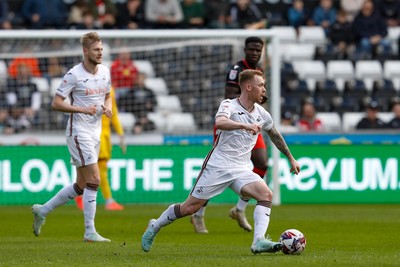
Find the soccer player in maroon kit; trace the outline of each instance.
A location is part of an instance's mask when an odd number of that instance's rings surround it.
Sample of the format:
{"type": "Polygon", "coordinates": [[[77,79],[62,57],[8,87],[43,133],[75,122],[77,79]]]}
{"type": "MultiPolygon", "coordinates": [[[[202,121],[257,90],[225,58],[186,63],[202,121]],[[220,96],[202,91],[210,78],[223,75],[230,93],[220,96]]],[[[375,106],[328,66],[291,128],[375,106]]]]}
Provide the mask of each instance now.
{"type": "MultiPolygon", "coordinates": [[[[225,98],[232,99],[239,97],[241,92],[239,84],[239,75],[243,70],[250,69],[258,70],[264,72],[259,64],[264,46],[264,42],[258,37],[248,37],[245,41],[244,54],[245,52],[245,58],[239,61],[231,67],[227,74],[225,89],[225,98]]],[[[268,166],[267,147],[262,135],[259,133],[257,141],[252,151],[251,158],[253,166],[253,172],[264,178],[266,174],[268,166]]],[[[247,220],[245,214],[245,209],[248,203],[249,199],[245,199],[239,198],[238,203],[230,210],[229,215],[231,218],[237,220],[240,227],[249,232],[253,229],[247,220]]],[[[195,230],[198,233],[208,233],[204,222],[205,204],[199,211],[192,215],[191,220],[195,230]]],[[[267,102],[267,97],[265,97],[263,103],[267,102]]],[[[216,134],[214,128],[214,136],[216,134]]]]}

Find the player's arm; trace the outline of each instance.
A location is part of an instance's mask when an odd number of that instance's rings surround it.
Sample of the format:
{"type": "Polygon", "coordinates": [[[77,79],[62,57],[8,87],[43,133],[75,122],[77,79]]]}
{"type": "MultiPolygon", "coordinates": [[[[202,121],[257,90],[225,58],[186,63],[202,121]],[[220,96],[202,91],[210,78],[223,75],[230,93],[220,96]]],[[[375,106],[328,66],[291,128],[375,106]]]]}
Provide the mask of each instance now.
{"type": "Polygon", "coordinates": [[[65,98],[57,94],[56,94],[53,99],[51,105],[52,110],[60,111],[66,113],[82,113],[90,115],[95,115],[97,110],[95,106],[88,107],[74,106],[64,101],[66,99],[65,98]]]}
{"type": "Polygon", "coordinates": [[[287,158],[290,161],[291,167],[290,171],[295,173],[297,175],[300,171],[300,166],[296,160],[295,160],[290,151],[283,137],[280,133],[279,130],[278,132],[274,126],[269,130],[267,132],[271,140],[274,144],[287,158]]]}
{"type": "Polygon", "coordinates": [[[226,131],[242,129],[247,131],[255,135],[256,134],[260,131],[261,127],[260,125],[254,124],[248,124],[242,123],[232,120],[225,116],[221,115],[216,117],[215,125],[217,129],[226,131]]]}
{"type": "Polygon", "coordinates": [[[102,106],[103,110],[103,114],[104,114],[109,118],[111,117],[113,113],[112,112],[112,99],[110,93],[107,93],[105,96],[105,100],[103,105],[102,106]]]}

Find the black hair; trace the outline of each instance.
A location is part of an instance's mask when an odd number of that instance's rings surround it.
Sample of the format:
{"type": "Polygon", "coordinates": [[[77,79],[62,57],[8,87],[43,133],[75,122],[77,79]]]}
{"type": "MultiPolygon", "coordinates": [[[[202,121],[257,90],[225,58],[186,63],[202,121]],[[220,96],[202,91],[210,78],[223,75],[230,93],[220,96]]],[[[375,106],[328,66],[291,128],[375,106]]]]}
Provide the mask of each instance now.
{"type": "Polygon", "coordinates": [[[245,46],[246,46],[250,43],[259,43],[263,45],[264,45],[264,43],[261,38],[253,36],[246,38],[245,42],[245,46]]]}

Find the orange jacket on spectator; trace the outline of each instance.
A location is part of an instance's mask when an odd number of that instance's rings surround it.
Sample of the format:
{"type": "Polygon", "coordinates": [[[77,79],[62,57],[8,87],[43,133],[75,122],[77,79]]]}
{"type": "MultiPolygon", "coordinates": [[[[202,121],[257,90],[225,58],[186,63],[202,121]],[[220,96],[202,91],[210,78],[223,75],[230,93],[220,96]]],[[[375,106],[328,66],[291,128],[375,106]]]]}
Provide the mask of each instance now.
{"type": "Polygon", "coordinates": [[[38,59],[34,58],[16,58],[10,62],[8,69],[9,76],[12,78],[16,78],[17,74],[18,65],[23,64],[29,67],[31,71],[31,75],[35,77],[41,77],[41,72],[39,68],[39,63],[38,59]]]}

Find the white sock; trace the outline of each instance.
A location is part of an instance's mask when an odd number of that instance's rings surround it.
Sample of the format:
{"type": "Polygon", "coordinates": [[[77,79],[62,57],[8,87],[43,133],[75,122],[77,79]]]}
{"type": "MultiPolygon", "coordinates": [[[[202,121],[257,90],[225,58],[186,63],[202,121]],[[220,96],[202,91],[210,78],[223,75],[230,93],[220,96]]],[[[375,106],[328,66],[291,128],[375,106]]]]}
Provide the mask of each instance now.
{"type": "Polygon", "coordinates": [[[246,208],[249,202],[249,200],[244,200],[241,198],[239,198],[238,203],[237,201],[236,208],[237,210],[244,211],[246,208]]]}
{"type": "Polygon", "coordinates": [[[95,233],[96,231],[94,223],[97,201],[96,202],[97,196],[97,191],[91,189],[85,188],[83,192],[84,213],[85,229],[85,233],[95,233]]]}
{"type": "Polygon", "coordinates": [[[153,229],[158,232],[161,228],[170,224],[175,221],[178,217],[177,218],[176,212],[180,213],[180,204],[172,204],[166,209],[156,221],[153,225],[153,229]]]}
{"type": "Polygon", "coordinates": [[[271,208],[257,204],[254,211],[254,235],[253,244],[254,244],[259,240],[265,238],[265,234],[268,228],[269,222],[270,222],[270,218],[271,208]]]}
{"type": "Polygon", "coordinates": [[[195,215],[203,217],[201,216],[204,216],[205,211],[206,207],[207,206],[202,206],[195,214],[195,215]]]}
{"type": "Polygon", "coordinates": [[[40,215],[45,216],[57,207],[65,204],[72,199],[73,199],[78,195],[75,190],[74,187],[74,183],[63,188],[52,198],[43,205],[40,210],[40,215]]]}

